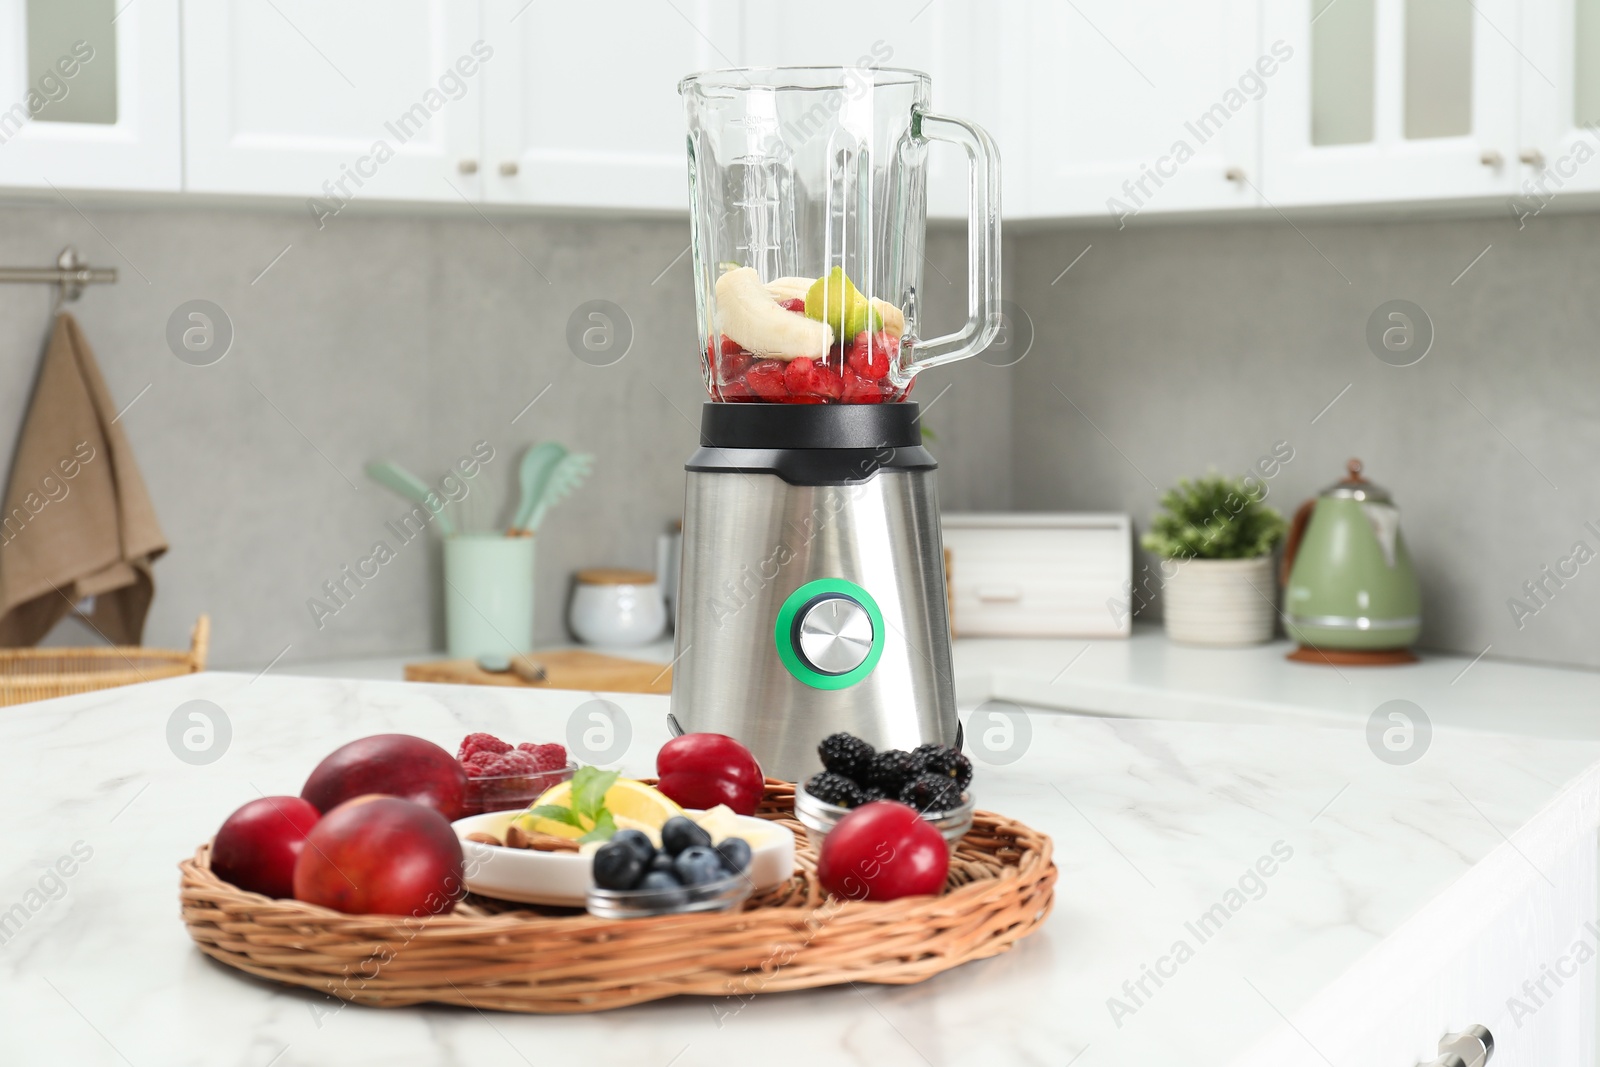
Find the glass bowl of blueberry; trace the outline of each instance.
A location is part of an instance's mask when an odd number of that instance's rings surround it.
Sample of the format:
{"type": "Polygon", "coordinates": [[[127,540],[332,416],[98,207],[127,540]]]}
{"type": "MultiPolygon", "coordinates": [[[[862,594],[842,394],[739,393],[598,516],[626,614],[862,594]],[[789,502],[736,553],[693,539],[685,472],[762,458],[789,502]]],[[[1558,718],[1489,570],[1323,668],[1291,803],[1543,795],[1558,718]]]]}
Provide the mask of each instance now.
{"type": "Polygon", "coordinates": [[[727,837],[713,847],[710,833],[691,820],[680,815],[667,820],[660,830],[660,849],[645,832],[629,829],[618,830],[593,856],[593,884],[586,895],[587,912],[602,918],[629,918],[728,910],[739,906],[750,894],[754,885],[747,873],[753,852],[743,838],[727,837]]]}
{"type": "Polygon", "coordinates": [[[811,846],[819,851],[828,831],[853,809],[872,801],[895,800],[913,807],[944,836],[951,851],[973,825],[974,800],[968,788],[972,778],[971,760],[953,747],[932,743],[922,745],[909,752],[897,749],[876,750],[863,739],[841,732],[826,737],[817,747],[824,769],[795,787],[795,817],[805,826],[811,846]]]}

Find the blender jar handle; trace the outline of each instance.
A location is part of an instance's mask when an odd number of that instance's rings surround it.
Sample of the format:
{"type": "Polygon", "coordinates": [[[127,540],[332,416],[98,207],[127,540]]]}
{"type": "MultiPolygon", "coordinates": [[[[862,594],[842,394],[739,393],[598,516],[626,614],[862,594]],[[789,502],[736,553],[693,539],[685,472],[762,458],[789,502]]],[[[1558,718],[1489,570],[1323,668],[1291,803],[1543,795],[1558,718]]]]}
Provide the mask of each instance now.
{"type": "Polygon", "coordinates": [[[918,111],[913,112],[913,135],[925,141],[942,141],[963,147],[969,163],[967,289],[968,320],[957,332],[917,342],[910,361],[902,368],[906,381],[922,370],[968,357],[987,347],[996,336],[1001,322],[1000,195],[998,150],[989,134],[979,126],[954,118],[918,111]]]}

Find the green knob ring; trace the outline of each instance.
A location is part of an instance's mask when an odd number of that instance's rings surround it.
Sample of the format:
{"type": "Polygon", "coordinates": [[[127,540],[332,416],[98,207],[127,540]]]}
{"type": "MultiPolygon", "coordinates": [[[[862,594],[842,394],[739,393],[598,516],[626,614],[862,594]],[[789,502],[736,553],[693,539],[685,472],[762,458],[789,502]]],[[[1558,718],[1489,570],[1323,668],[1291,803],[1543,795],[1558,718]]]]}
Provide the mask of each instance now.
{"type": "Polygon", "coordinates": [[[874,598],[863,588],[849,580],[824,578],[805,583],[788,596],[779,610],[774,627],[774,640],[781,661],[790,674],[805,685],[822,690],[841,690],[857,684],[871,673],[881,657],[884,643],[885,623],[880,609],[874,598]],[[804,662],[794,644],[793,631],[796,616],[804,606],[822,594],[840,594],[857,602],[866,610],[873,627],[872,646],[863,662],[847,673],[835,675],[816,672],[804,662]]]}

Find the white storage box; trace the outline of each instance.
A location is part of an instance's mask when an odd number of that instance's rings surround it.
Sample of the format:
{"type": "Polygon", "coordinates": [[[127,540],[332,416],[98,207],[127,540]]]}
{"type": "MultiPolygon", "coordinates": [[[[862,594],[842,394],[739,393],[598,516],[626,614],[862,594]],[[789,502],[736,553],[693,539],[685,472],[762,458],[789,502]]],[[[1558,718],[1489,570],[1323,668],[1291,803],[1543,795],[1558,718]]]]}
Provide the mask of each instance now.
{"type": "Polygon", "coordinates": [[[957,636],[1082,637],[1129,636],[1131,612],[1125,607],[1132,570],[1132,533],[1129,515],[1086,513],[946,513],[942,518],[944,545],[951,555],[950,576],[953,627],[957,636]]]}

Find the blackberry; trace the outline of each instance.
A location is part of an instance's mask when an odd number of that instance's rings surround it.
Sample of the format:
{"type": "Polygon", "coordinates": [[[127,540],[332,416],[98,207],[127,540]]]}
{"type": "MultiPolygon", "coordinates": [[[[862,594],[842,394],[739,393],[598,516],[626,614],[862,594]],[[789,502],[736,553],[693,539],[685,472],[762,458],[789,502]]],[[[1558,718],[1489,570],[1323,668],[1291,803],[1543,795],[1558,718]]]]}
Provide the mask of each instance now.
{"type": "Polygon", "coordinates": [[[919,764],[922,772],[935,774],[951,778],[955,777],[955,762],[960,755],[952,748],[933,743],[920,745],[912,754],[919,764]]]}
{"type": "Polygon", "coordinates": [[[961,791],[953,779],[931,773],[923,773],[905,785],[899,795],[901,801],[912,806],[922,813],[942,813],[961,806],[961,791]]]}
{"type": "Polygon", "coordinates": [[[875,787],[868,787],[862,791],[862,804],[868,803],[880,800],[888,799],[891,795],[882,789],[875,787]]]}
{"type": "Polygon", "coordinates": [[[919,770],[919,763],[911,753],[896,749],[878,752],[869,763],[865,784],[878,789],[889,795],[897,795],[906,782],[915,777],[919,770]]]}
{"type": "Polygon", "coordinates": [[[830,735],[819,744],[817,751],[825,768],[858,783],[863,782],[867,769],[875,754],[873,747],[863,740],[847,733],[841,732],[830,735]]]}
{"type": "Polygon", "coordinates": [[[957,753],[955,757],[954,772],[954,779],[960,790],[964,790],[972,783],[973,769],[970,759],[963,754],[957,753]]]}
{"type": "Polygon", "coordinates": [[[812,776],[805,784],[805,790],[818,800],[839,806],[852,808],[862,803],[862,790],[854,781],[838,773],[825,771],[812,776]]]}

